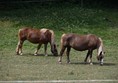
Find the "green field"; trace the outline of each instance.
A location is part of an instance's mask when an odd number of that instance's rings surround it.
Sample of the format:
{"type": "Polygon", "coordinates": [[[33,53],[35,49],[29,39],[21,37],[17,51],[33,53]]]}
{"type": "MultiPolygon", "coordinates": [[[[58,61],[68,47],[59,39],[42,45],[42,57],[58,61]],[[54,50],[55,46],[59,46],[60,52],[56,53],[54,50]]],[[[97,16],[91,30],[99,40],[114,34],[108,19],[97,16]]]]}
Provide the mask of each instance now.
{"type": "Polygon", "coordinates": [[[54,80],[106,80],[110,79],[114,80],[118,80],[118,9],[95,8],[82,8],[75,4],[52,5],[50,5],[52,4],[48,5],[36,6],[17,8],[1,9],[0,12],[0,81],[22,80],[54,80]],[[25,26],[31,26],[31,27],[40,29],[41,28],[46,28],[54,30],[56,37],[56,41],[58,48],[58,52],[60,52],[60,38],[63,33],[69,33],[86,34],[90,34],[88,33],[94,34],[102,38],[104,43],[105,51],[106,52],[105,57],[104,65],[100,66],[96,58],[97,53],[94,50],[93,57],[93,65],[85,64],[84,63],[84,59],[86,55],[87,51],[80,52],[72,49],[70,53],[71,64],[67,64],[66,61],[66,57],[64,53],[62,64],[58,64],[58,57],[53,57],[50,51],[50,47],[48,44],[48,52],[49,56],[44,56],[44,50],[43,45],[41,48],[39,52],[40,56],[34,56],[33,54],[37,46],[26,41],[23,46],[23,55],[21,56],[16,55],[15,51],[18,40],[17,33],[20,28],[24,27],[25,26]]]}

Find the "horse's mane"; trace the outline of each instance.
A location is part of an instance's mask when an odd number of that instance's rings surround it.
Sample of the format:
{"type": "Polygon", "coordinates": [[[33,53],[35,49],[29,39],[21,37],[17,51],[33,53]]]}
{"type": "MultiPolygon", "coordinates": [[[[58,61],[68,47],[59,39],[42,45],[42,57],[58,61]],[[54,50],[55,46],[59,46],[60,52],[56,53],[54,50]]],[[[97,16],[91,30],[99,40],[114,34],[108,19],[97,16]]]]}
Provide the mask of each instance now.
{"type": "Polygon", "coordinates": [[[54,31],[50,30],[49,30],[51,33],[51,44],[53,45],[55,42],[55,38],[54,31]]]}
{"type": "Polygon", "coordinates": [[[100,42],[100,46],[98,48],[98,54],[99,56],[102,52],[103,54],[103,42],[101,38],[99,38],[100,42]]]}

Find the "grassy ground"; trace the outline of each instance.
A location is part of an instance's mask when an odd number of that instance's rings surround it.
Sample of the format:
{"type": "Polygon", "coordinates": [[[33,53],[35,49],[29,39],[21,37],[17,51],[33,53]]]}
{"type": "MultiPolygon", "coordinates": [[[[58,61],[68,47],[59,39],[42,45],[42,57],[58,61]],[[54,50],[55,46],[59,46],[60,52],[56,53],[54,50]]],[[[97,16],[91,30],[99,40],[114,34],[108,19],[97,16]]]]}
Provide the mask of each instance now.
{"type": "Polygon", "coordinates": [[[0,63],[0,80],[53,80],[87,80],[104,79],[102,80],[110,79],[117,80],[118,78],[118,50],[117,52],[118,46],[118,14],[118,10],[116,9],[112,9],[96,8],[98,9],[92,8],[81,8],[77,5],[69,4],[71,5],[66,4],[62,5],[57,5],[39,6],[24,8],[26,7],[14,9],[10,8],[9,10],[0,10],[0,63]],[[31,26],[34,28],[47,28],[52,29],[55,31],[57,46],[58,44],[58,51],[60,51],[60,38],[63,32],[64,33],[71,33],[84,34],[88,34],[90,33],[95,34],[99,36],[103,39],[106,53],[105,58],[105,62],[103,66],[99,65],[97,60],[96,59],[96,50],[93,55],[93,59],[94,65],[91,66],[83,63],[85,56],[87,52],[79,52],[72,49],[70,54],[71,64],[66,64],[66,57],[64,53],[64,55],[62,64],[58,64],[57,59],[58,61],[58,57],[56,57],[52,56],[50,50],[50,46],[48,46],[48,53],[51,55],[46,57],[42,54],[44,53],[43,49],[43,45],[40,51],[41,56],[33,56],[34,50],[35,50],[37,45],[32,44],[26,41],[24,44],[23,49],[23,53],[25,53],[21,56],[17,56],[15,52],[15,50],[18,40],[17,35],[18,29],[19,29],[24,26],[31,26]]]}

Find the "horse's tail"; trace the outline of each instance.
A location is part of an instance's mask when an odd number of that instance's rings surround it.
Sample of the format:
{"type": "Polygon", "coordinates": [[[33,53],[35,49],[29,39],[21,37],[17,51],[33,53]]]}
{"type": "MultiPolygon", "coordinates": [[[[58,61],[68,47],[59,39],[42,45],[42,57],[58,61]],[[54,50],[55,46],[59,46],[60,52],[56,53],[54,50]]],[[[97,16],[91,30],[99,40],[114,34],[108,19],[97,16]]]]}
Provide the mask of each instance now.
{"type": "Polygon", "coordinates": [[[100,44],[98,48],[98,56],[102,54],[103,55],[104,55],[103,42],[101,38],[99,38],[100,44]]]}

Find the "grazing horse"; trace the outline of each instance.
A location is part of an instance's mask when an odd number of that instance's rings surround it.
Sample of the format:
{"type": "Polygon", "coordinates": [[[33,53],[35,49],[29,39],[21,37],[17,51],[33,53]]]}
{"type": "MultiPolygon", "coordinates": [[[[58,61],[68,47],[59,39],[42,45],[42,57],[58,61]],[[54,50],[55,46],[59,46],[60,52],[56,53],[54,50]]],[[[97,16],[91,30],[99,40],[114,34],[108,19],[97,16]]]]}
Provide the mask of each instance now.
{"type": "Polygon", "coordinates": [[[24,41],[27,40],[32,43],[37,44],[38,44],[37,50],[35,51],[34,55],[37,55],[38,51],[43,43],[44,45],[45,54],[47,57],[47,44],[50,43],[51,47],[51,53],[52,51],[53,55],[56,55],[54,56],[58,55],[57,49],[56,46],[54,39],[54,32],[51,30],[43,28],[44,29],[39,29],[25,28],[21,28],[23,29],[19,29],[18,36],[19,39],[18,44],[16,50],[16,52],[19,56],[19,54],[22,55],[22,46],[24,41]]]}
{"type": "Polygon", "coordinates": [[[61,38],[61,47],[60,56],[58,61],[59,61],[60,64],[62,60],[62,56],[66,48],[67,48],[66,55],[67,53],[67,63],[70,63],[69,55],[71,48],[72,48],[78,51],[83,51],[88,50],[88,52],[84,61],[87,62],[88,57],[89,55],[90,59],[89,61],[91,65],[92,63],[92,53],[94,49],[97,49],[98,55],[97,53],[97,58],[100,62],[101,65],[103,65],[103,59],[104,55],[103,44],[102,39],[92,34],[84,35],[79,35],[71,33],[72,34],[63,34],[61,38]]]}

